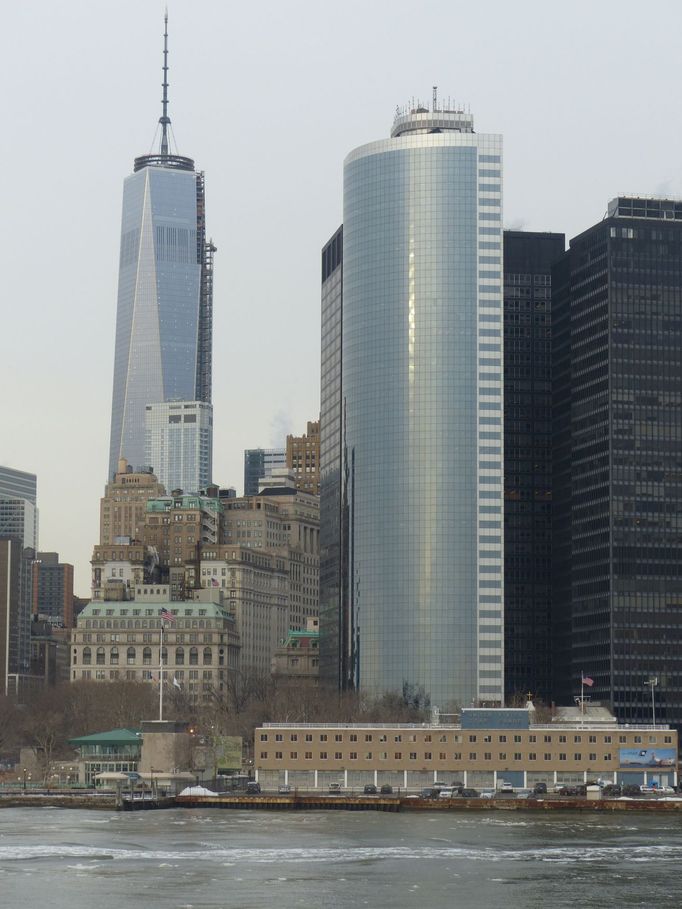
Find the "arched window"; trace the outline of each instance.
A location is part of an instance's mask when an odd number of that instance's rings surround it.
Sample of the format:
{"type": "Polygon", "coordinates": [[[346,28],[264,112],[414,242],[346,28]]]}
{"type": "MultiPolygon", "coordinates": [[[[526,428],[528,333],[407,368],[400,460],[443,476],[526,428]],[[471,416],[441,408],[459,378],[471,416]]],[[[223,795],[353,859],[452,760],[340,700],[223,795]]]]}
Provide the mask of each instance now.
{"type": "Polygon", "coordinates": [[[133,647],[127,647],[127,665],[134,665],[136,662],[136,649],[133,647]]]}
{"type": "Polygon", "coordinates": [[[175,657],[175,661],[176,665],[184,665],[184,647],[176,647],[175,657]]]}
{"type": "Polygon", "coordinates": [[[84,665],[91,665],[91,648],[86,646],[83,650],[82,659],[84,665]]]}
{"type": "Polygon", "coordinates": [[[98,647],[96,653],[96,665],[105,665],[105,651],[104,647],[98,647]]]}
{"type": "Polygon", "coordinates": [[[143,665],[151,665],[152,659],[152,652],[151,647],[144,647],[143,652],[143,665]]]}
{"type": "Polygon", "coordinates": [[[191,647],[189,653],[189,665],[198,665],[198,649],[195,647],[191,647]]]}
{"type": "Polygon", "coordinates": [[[212,665],[212,651],[210,647],[205,647],[203,651],[203,665],[212,665]]]}
{"type": "Polygon", "coordinates": [[[115,646],[110,649],[110,665],[118,665],[119,661],[119,654],[118,647],[115,646]]]}

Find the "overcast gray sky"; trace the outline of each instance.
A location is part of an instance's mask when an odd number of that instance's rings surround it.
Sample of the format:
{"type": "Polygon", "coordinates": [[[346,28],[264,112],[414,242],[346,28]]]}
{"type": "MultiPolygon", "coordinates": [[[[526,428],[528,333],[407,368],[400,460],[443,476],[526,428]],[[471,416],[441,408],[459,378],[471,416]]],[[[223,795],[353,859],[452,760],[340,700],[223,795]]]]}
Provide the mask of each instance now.
{"type": "MultiPolygon", "coordinates": [[[[179,153],[192,156],[206,174],[208,227],[216,245],[214,349],[214,478],[242,491],[243,448],[282,445],[286,431],[300,432],[319,412],[319,252],[342,218],[342,159],[353,147],[388,135],[396,105],[416,96],[429,101],[432,86],[471,106],[478,132],[501,132],[505,141],[505,225],[533,230],[557,230],[573,236],[602,217],[608,199],[619,193],[682,195],[679,41],[682,7],[678,0],[548,3],[531,0],[468,2],[385,0],[268,0],[247,4],[200,0],[170,0],[170,112],[179,153]]],[[[1,428],[0,463],[37,473],[41,519],[40,545],[76,565],[76,590],[89,595],[89,559],[98,535],[99,502],[107,471],[122,183],[135,157],[151,148],[160,111],[162,3],[152,0],[22,2],[4,5],[0,46],[2,320],[0,334],[1,428]]]]}

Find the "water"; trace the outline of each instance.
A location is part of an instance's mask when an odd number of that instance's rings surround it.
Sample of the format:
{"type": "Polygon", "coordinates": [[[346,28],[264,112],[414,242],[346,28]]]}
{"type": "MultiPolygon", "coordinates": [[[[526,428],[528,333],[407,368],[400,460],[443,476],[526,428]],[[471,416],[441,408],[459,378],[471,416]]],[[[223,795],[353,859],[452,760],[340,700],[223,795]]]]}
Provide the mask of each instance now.
{"type": "Polygon", "coordinates": [[[334,812],[301,813],[218,810],[174,810],[132,813],[48,809],[0,809],[0,906],[4,909],[221,909],[291,909],[295,907],[397,909],[470,909],[507,909],[615,907],[679,907],[682,903],[682,815],[515,814],[510,812],[397,814],[334,812]]]}

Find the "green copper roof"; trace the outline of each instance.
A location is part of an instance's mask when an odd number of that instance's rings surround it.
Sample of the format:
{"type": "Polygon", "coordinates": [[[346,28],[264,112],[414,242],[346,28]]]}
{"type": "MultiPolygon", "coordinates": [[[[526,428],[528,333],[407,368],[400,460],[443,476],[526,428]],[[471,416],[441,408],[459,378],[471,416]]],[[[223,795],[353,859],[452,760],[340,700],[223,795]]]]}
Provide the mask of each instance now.
{"type": "Polygon", "coordinates": [[[119,619],[160,618],[162,610],[169,610],[177,619],[188,618],[231,618],[230,614],[222,607],[215,603],[196,601],[157,601],[151,602],[143,600],[111,601],[103,601],[93,600],[80,613],[78,617],[79,626],[82,619],[89,619],[114,618],[119,619]]]}
{"type": "Polygon", "coordinates": [[[125,728],[121,728],[106,732],[93,734],[69,740],[69,744],[78,747],[90,745],[126,745],[141,744],[141,732],[125,728]]]}

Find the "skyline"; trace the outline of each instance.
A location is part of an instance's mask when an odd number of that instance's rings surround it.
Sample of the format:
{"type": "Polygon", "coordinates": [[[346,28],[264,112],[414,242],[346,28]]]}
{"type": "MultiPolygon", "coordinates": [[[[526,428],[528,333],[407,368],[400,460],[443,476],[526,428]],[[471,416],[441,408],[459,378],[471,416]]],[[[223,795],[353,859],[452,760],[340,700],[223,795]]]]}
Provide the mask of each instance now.
{"type": "MultiPolygon", "coordinates": [[[[232,12],[206,2],[170,5],[170,112],[180,154],[192,154],[210,185],[207,220],[217,248],[214,307],[214,481],[241,489],[244,448],[283,446],[287,431],[299,434],[319,412],[319,251],[341,222],[343,160],[353,147],[389,135],[394,109],[416,94],[428,102],[432,84],[471,105],[478,131],[503,133],[506,151],[504,227],[565,232],[568,240],[604,216],[608,200],[621,193],[682,195],[678,164],[681,134],[673,39],[682,11],[670,2],[653,4],[667,24],[650,35],[651,13],[631,4],[575,5],[558,41],[538,2],[512,12],[497,4],[498,19],[468,10],[466,19],[444,3],[426,3],[420,18],[430,38],[397,72],[395,48],[413,46],[416,19],[405,2],[366,9],[350,1],[342,18],[306,2],[232,12]],[[465,36],[486,35],[484,47],[465,36]],[[592,32],[582,35],[587,9],[592,32]],[[646,49],[637,51],[646,24],[646,49]]],[[[8,131],[2,180],[6,215],[3,245],[7,305],[1,353],[6,427],[0,442],[0,464],[37,474],[42,548],[75,565],[76,593],[89,594],[91,549],[97,539],[99,502],[106,482],[121,186],[133,159],[155,145],[153,131],[160,107],[162,4],[120,3],[101,31],[102,10],[73,1],[58,10],[42,2],[8,11],[6,34],[13,36],[2,61],[6,83],[15,89],[0,101],[8,131]],[[61,524],[59,502],[70,469],[78,476],[69,524],[61,524]]]]}

